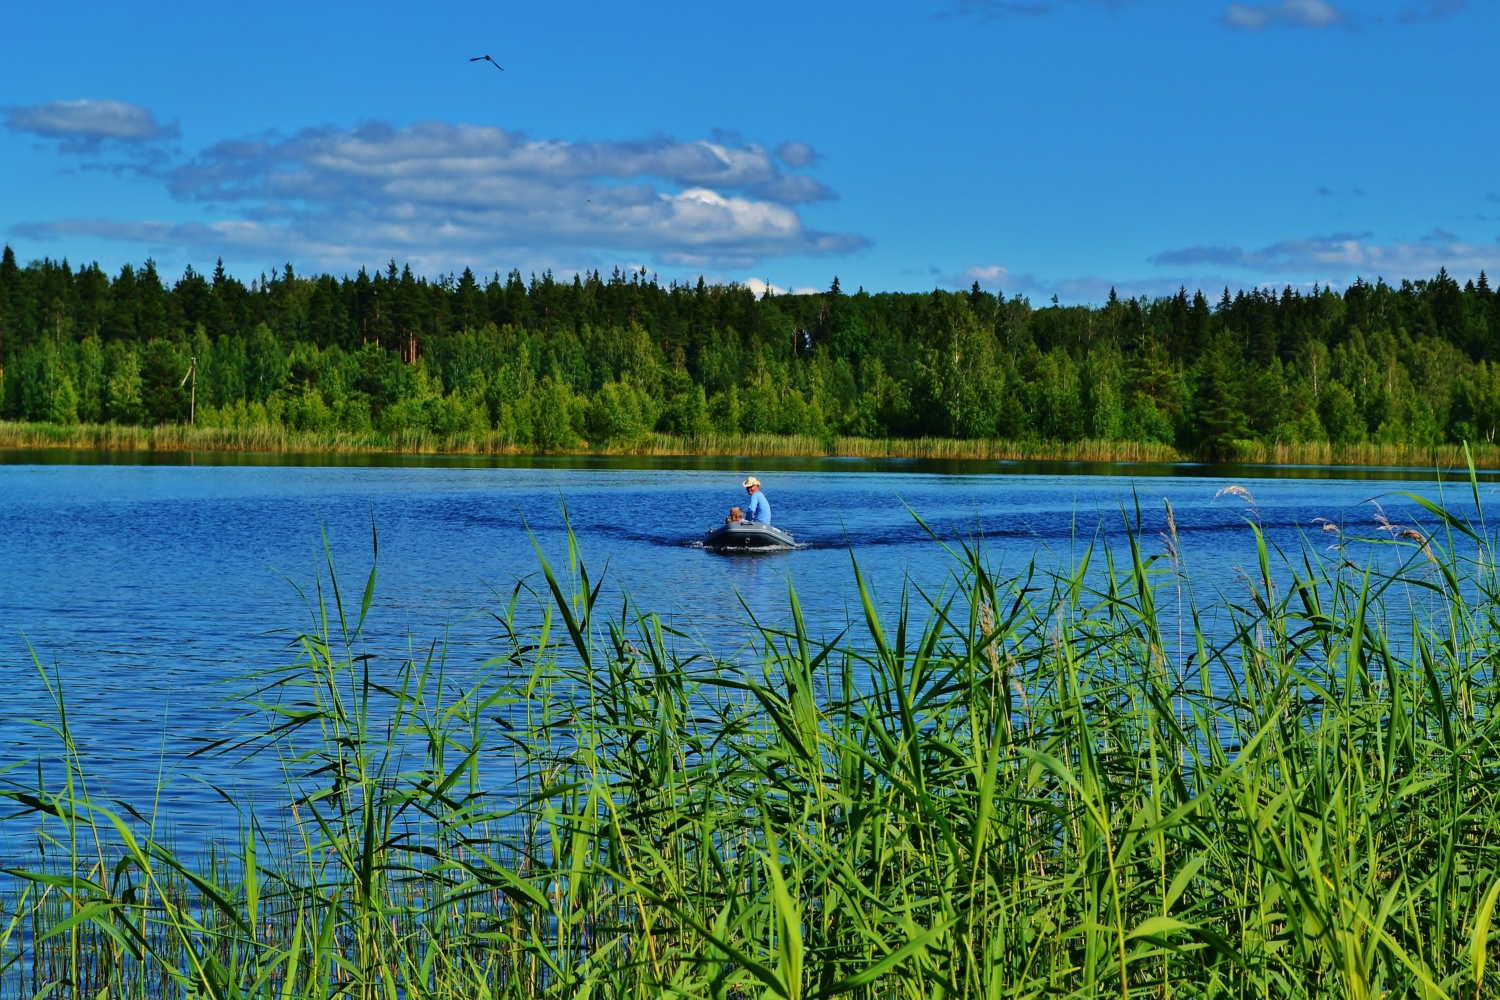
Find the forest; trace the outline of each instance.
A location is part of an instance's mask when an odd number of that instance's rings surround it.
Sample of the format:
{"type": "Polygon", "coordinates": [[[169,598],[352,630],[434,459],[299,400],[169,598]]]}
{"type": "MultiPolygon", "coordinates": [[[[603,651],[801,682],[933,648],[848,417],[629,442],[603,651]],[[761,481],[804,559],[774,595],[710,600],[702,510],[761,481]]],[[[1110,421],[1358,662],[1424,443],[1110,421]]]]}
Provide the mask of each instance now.
{"type": "Polygon", "coordinates": [[[662,283],[644,270],[574,275],[419,276],[395,263],[350,277],[279,272],[240,281],[218,266],[165,280],[151,260],[110,275],[97,266],[41,259],[22,266],[9,246],[0,259],[0,416],[12,421],[153,426],[194,422],[198,427],[496,434],[524,449],[547,451],[632,442],[650,435],[773,434],[837,437],[1160,442],[1205,459],[1232,457],[1249,442],[1424,445],[1493,441],[1500,421],[1500,301],[1484,274],[1461,285],[1444,270],[1426,281],[1358,280],[1341,292],[1329,287],[1199,291],[1152,299],[1111,297],[1099,306],[1044,305],[979,289],[919,293],[847,292],[836,278],[822,294],[758,296],[740,285],[662,283]]]}

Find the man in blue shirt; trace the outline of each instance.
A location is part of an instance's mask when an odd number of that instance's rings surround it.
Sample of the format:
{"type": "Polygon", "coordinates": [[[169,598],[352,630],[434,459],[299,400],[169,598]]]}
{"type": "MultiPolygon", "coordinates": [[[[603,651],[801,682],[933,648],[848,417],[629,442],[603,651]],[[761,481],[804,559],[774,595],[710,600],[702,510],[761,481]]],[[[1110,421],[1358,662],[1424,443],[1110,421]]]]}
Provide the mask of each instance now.
{"type": "Polygon", "coordinates": [[[744,516],[747,522],[761,523],[769,525],[771,521],[771,515],[770,506],[765,496],[761,491],[759,480],[752,476],[746,479],[743,484],[749,495],[749,502],[744,516]]]}

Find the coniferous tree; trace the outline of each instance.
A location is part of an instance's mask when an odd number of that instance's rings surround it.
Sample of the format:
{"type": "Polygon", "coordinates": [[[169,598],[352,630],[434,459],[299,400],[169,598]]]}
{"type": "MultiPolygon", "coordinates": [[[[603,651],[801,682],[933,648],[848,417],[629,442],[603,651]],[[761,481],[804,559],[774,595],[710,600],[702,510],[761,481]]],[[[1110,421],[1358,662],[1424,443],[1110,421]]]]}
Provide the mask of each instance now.
{"type": "Polygon", "coordinates": [[[150,260],[109,275],[96,266],[45,260],[22,265],[8,247],[0,259],[0,411],[7,419],[137,423],[185,419],[177,379],[198,358],[200,422],[205,426],[277,424],[307,429],[491,430],[525,446],[556,448],[657,433],[788,433],[882,437],[929,434],[1069,441],[1085,437],[1161,441],[1207,457],[1227,457],[1249,442],[1332,441],[1425,445],[1490,436],[1494,371],[1500,363],[1500,301],[1484,273],[1462,283],[1447,273],[1396,285],[1358,280],[1346,289],[1222,290],[1216,302],[1185,287],[1162,299],[1110,297],[1097,308],[992,296],[974,284],[957,292],[846,294],[836,278],[822,294],[772,295],[696,281],[664,284],[644,270],[479,277],[470,269],[431,281],[396,262],[351,276],[303,275],[285,266],[246,285],[217,262],[206,277],[193,266],[168,283],[150,260]]]}

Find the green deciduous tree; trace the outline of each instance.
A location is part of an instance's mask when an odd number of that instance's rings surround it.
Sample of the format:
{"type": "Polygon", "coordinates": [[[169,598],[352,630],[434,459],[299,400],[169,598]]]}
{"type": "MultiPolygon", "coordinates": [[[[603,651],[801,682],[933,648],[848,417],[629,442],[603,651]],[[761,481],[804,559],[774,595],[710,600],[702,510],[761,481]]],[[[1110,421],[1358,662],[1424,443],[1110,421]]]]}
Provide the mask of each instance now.
{"type": "Polygon", "coordinates": [[[139,358],[133,346],[118,342],[111,342],[106,349],[106,366],[107,376],[105,397],[105,415],[109,421],[125,424],[137,423],[143,414],[143,386],[139,358]]]}
{"type": "Polygon", "coordinates": [[[1155,299],[1111,297],[1099,306],[1041,305],[971,289],[961,292],[762,295],[734,285],[662,284],[643,270],[597,274],[422,277],[396,262],[349,277],[299,275],[286,266],[247,285],[216,265],[207,277],[190,266],[175,283],[164,281],[151,260],[110,273],[43,259],[22,266],[8,247],[0,257],[0,411],[7,419],[149,422],[185,419],[184,395],[175,385],[195,357],[203,420],[224,425],[464,434],[486,427],[519,446],[557,448],[572,440],[621,441],[646,432],[989,437],[1072,441],[1083,437],[1164,442],[1207,457],[1227,457],[1243,442],[1361,441],[1423,446],[1490,435],[1489,370],[1500,361],[1500,301],[1486,276],[1353,284],[1341,293],[1326,288],[1179,293],[1155,299]]]}
{"type": "Polygon", "coordinates": [[[573,393],[566,383],[550,374],[543,377],[537,385],[531,407],[531,443],[541,450],[558,450],[573,447],[578,438],[573,428],[573,393]]]}

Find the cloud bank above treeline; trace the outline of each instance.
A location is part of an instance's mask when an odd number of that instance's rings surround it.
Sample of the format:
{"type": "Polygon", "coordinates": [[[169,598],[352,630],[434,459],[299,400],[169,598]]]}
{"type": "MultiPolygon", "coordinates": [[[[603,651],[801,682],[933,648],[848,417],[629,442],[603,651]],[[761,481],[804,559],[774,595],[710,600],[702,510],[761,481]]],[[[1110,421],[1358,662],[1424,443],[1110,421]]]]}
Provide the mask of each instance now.
{"type": "Polygon", "coordinates": [[[526,259],[584,265],[601,254],[641,254],[662,265],[716,269],[748,268],[771,257],[848,254],[869,245],[861,234],[817,230],[803,219],[803,207],[838,195],[807,171],[821,159],[810,144],[791,140],[772,148],[724,135],[685,140],[660,135],[609,141],[542,139],[499,127],[427,121],[401,127],[378,121],[221,141],[186,156],[170,145],[180,132],[145,108],[114,100],[80,100],[6,109],[5,128],[57,143],[59,151],[87,158],[90,166],[128,172],[158,184],[179,203],[226,212],[224,219],[70,218],[27,220],[13,229],[32,238],[87,236],[209,253],[294,259],[326,267],[349,267],[398,256],[430,271],[473,260],[526,259]]]}

